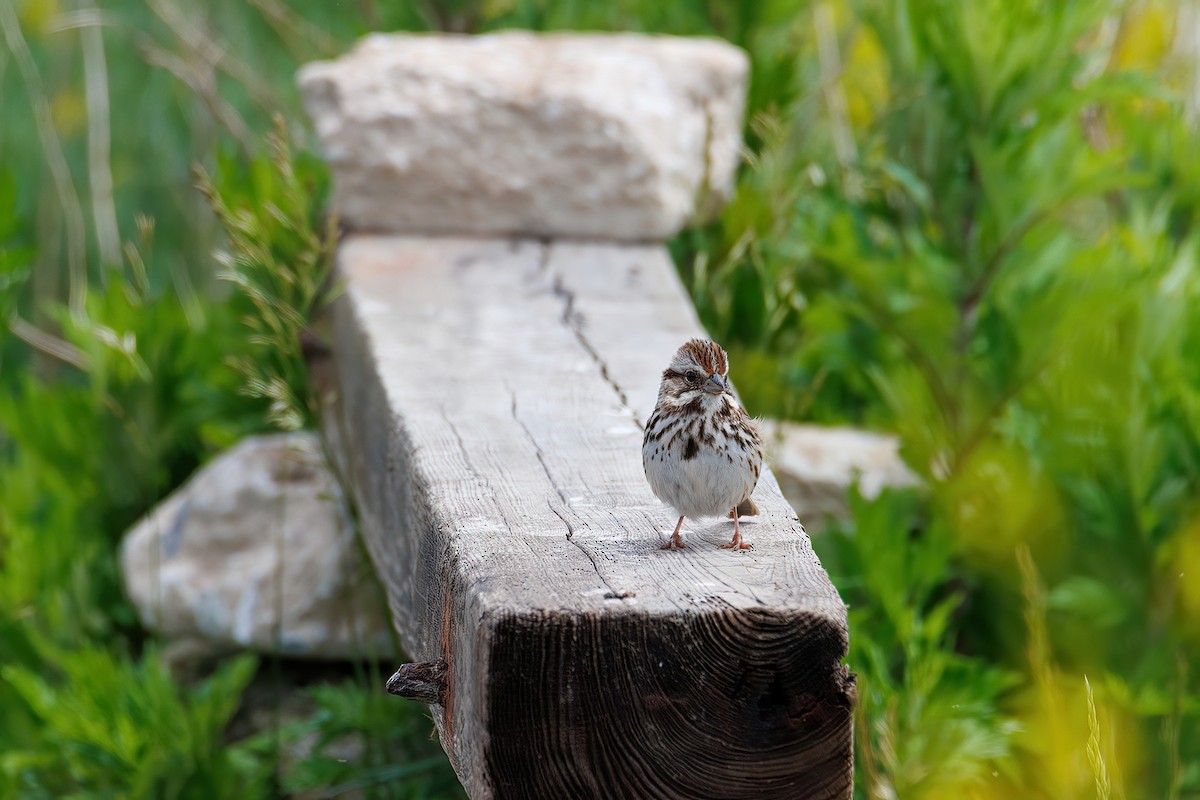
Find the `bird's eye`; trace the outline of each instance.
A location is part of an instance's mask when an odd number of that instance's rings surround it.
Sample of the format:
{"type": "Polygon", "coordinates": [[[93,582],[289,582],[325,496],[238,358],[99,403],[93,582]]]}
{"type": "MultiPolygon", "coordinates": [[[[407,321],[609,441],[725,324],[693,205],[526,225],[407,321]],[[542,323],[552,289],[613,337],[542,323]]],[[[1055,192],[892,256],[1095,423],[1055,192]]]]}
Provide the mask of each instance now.
{"type": "Polygon", "coordinates": [[[688,370],[685,374],[685,378],[689,383],[693,383],[698,382],[700,375],[696,370],[688,370]]]}

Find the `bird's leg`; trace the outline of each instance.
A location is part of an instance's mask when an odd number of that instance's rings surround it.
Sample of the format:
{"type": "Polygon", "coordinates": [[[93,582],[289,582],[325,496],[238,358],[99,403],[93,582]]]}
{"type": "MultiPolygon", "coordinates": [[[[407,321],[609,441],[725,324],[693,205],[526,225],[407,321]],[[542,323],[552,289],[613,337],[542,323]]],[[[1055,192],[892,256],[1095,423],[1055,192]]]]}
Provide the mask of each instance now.
{"type": "Polygon", "coordinates": [[[719,546],[723,549],[748,550],[752,548],[751,544],[743,542],[740,531],[737,507],[732,510],[732,515],[734,522],[734,533],[731,541],[719,546]]]}
{"type": "Polygon", "coordinates": [[[671,538],[660,547],[667,550],[677,548],[686,548],[681,536],[681,530],[684,519],[684,516],[680,516],[679,520],[671,538]]]}

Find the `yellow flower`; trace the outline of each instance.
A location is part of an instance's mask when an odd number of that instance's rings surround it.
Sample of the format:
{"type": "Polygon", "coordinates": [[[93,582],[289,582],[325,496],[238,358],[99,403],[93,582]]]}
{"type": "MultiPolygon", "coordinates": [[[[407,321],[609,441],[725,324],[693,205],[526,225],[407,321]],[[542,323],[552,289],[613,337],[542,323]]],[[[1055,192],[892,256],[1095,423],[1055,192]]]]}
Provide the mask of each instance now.
{"type": "Polygon", "coordinates": [[[1126,17],[1114,48],[1112,61],[1114,66],[1121,69],[1153,70],[1161,65],[1171,46],[1174,28],[1174,13],[1166,4],[1159,2],[1149,2],[1134,8],[1126,17]]]}
{"type": "Polygon", "coordinates": [[[1165,568],[1169,579],[1175,583],[1177,593],[1177,603],[1182,625],[1189,636],[1200,639],[1200,516],[1187,522],[1173,535],[1171,543],[1167,549],[1170,554],[1166,560],[1165,568]]]}
{"type": "Polygon", "coordinates": [[[888,98],[888,70],[883,51],[873,31],[860,26],[846,55],[842,83],[847,102],[848,115],[852,125],[859,130],[867,126],[873,121],[875,110],[886,105],[888,98]]]}
{"type": "Polygon", "coordinates": [[[17,12],[19,24],[27,36],[40,36],[46,34],[50,22],[59,12],[57,0],[26,0],[18,4],[17,12]]]}
{"type": "Polygon", "coordinates": [[[60,136],[65,139],[69,138],[80,130],[86,125],[87,117],[86,101],[82,92],[72,88],[64,88],[54,94],[50,102],[51,115],[55,126],[60,136]]]}

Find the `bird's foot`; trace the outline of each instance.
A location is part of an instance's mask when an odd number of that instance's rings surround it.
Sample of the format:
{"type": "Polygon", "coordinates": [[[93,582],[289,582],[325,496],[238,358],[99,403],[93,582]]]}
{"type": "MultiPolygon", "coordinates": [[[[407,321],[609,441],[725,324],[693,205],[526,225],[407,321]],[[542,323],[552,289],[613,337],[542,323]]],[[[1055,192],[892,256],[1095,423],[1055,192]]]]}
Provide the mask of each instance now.
{"type": "Polygon", "coordinates": [[[685,545],[681,536],[682,527],[685,517],[681,515],[670,539],[661,546],[661,549],[667,550],[676,549],[684,549],[685,545]]]}
{"type": "Polygon", "coordinates": [[[733,539],[729,542],[719,545],[722,549],[745,550],[752,549],[753,546],[749,543],[743,541],[740,532],[735,532],[733,539]]]}

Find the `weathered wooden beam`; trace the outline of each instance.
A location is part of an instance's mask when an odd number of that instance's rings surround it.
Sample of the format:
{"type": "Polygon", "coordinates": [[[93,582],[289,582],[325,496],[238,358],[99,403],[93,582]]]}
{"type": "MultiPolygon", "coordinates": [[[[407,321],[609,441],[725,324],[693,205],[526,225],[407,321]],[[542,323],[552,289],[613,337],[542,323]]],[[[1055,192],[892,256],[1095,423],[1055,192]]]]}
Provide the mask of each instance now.
{"type": "Polygon", "coordinates": [[[663,248],[518,240],[351,236],[339,248],[339,270],[347,288],[332,310],[339,449],[353,485],[368,547],[386,588],[397,629],[411,657],[424,664],[394,678],[389,687],[431,701],[444,747],[471,798],[848,798],[851,793],[853,680],[841,662],[847,647],[846,611],[770,472],[764,472],[754,496],[763,514],[742,523],[754,550],[734,553],[717,547],[729,537],[729,520],[693,521],[686,551],[659,550],[660,537],[671,531],[674,513],[653,497],[641,471],[641,425],[653,406],[660,373],[679,344],[702,332],[663,248]]]}

